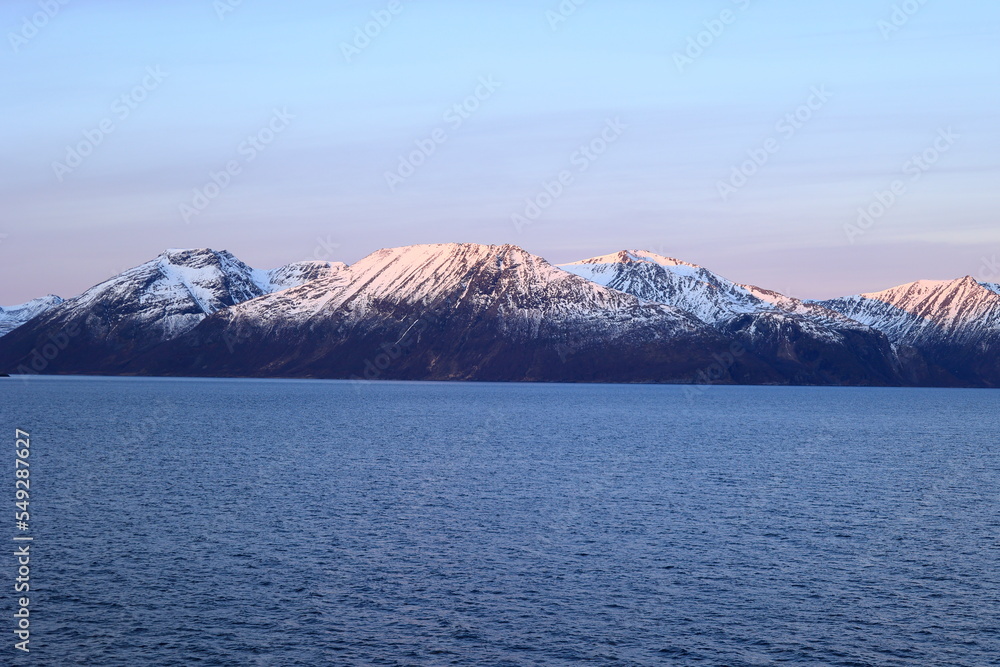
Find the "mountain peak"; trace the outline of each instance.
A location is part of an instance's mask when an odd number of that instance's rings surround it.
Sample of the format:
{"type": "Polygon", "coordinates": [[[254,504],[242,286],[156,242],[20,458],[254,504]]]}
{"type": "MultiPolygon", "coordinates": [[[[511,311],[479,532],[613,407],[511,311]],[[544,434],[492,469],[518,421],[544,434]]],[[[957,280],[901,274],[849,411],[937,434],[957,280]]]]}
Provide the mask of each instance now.
{"type": "Polygon", "coordinates": [[[347,270],[348,266],[342,262],[333,262],[318,260],[305,260],[267,271],[254,271],[254,278],[265,293],[270,293],[300,286],[308,282],[320,279],[333,278],[347,270]]]}
{"type": "Polygon", "coordinates": [[[209,248],[204,247],[200,248],[170,248],[165,250],[158,255],[157,259],[165,259],[172,262],[185,261],[198,257],[216,257],[221,256],[234,257],[231,253],[225,250],[219,251],[209,248]]]}
{"type": "Polygon", "coordinates": [[[350,268],[352,290],[368,299],[388,298],[392,295],[405,294],[407,300],[418,302],[434,301],[457,284],[468,286],[488,280],[498,281],[504,276],[525,283],[539,279],[541,274],[550,273],[557,279],[567,275],[542,259],[513,244],[491,245],[472,243],[448,243],[415,245],[382,249],[356,262],[350,268]]]}
{"type": "Polygon", "coordinates": [[[561,266],[597,265],[602,264],[636,264],[641,263],[654,264],[666,267],[682,266],[695,269],[703,267],[685,261],[657,254],[646,250],[630,249],[566,264],[561,266]]]}
{"type": "MultiPolygon", "coordinates": [[[[94,324],[96,335],[108,335],[112,329],[124,331],[130,327],[139,327],[151,334],[150,341],[167,340],[189,331],[208,315],[224,308],[274,292],[298,286],[306,282],[334,275],[345,268],[344,264],[319,261],[305,261],[266,271],[251,268],[228,251],[208,248],[170,248],[148,261],[101,282],[73,299],[63,302],[58,297],[37,305],[33,316],[44,312],[63,318],[89,318],[96,304],[100,304],[100,326],[94,318],[87,319],[89,325],[94,324]]],[[[13,318],[8,311],[9,331],[28,320],[23,315],[13,318]]]]}
{"type": "Polygon", "coordinates": [[[700,266],[644,250],[624,250],[619,252],[558,266],[564,270],[606,287],[633,295],[649,302],[666,304],[690,312],[702,321],[713,325],[736,315],[777,310],[744,288],[700,266]]]}
{"type": "Polygon", "coordinates": [[[984,288],[988,290],[988,291],[992,291],[973,277],[971,275],[967,275],[962,278],[955,281],[960,286],[964,288],[968,288],[977,289],[984,288]]]}
{"type": "Polygon", "coordinates": [[[996,293],[969,275],[960,278],[949,280],[920,280],[904,284],[876,292],[857,295],[858,297],[893,302],[903,299],[910,301],[924,298],[931,294],[940,296],[960,293],[977,294],[981,297],[996,293]]]}
{"type": "Polygon", "coordinates": [[[453,242],[451,243],[421,244],[384,248],[372,254],[417,256],[421,255],[432,256],[457,255],[476,256],[484,257],[489,256],[497,256],[512,252],[525,255],[531,254],[518,246],[511,244],[484,244],[469,242],[453,242]]]}
{"type": "Polygon", "coordinates": [[[35,317],[48,311],[62,303],[64,299],[52,294],[23,303],[7,307],[0,306],[0,337],[35,317]]]}
{"type": "Polygon", "coordinates": [[[858,321],[886,332],[895,342],[911,343],[947,337],[957,340],[975,339],[985,334],[1000,331],[1000,293],[969,276],[952,280],[921,280],[901,285],[885,290],[821,302],[826,306],[858,321]]]}

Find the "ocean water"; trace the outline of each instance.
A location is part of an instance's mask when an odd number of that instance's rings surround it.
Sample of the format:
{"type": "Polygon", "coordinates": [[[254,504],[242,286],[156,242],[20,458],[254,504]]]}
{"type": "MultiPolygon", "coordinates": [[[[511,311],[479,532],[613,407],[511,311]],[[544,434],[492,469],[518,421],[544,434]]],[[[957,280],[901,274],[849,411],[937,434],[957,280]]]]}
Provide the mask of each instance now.
{"type": "Polygon", "coordinates": [[[31,655],[13,651],[13,557],[2,557],[4,654],[11,664],[56,665],[1000,665],[1000,391],[715,387],[696,392],[668,386],[385,383],[298,381],[68,378],[0,379],[0,422],[9,437],[6,496],[13,498],[14,428],[31,432],[31,655]]]}

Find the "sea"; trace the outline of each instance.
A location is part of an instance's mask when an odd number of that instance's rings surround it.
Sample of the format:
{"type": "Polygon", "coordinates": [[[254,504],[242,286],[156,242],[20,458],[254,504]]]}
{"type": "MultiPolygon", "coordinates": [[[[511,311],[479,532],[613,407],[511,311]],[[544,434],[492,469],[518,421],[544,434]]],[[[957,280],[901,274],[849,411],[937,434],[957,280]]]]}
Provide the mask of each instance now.
{"type": "Polygon", "coordinates": [[[15,377],[0,379],[0,446],[7,447],[0,484],[7,508],[0,535],[9,545],[1,559],[3,663],[15,665],[715,665],[1000,665],[1000,392],[992,390],[371,382],[288,380],[15,377]],[[30,521],[15,522],[16,469],[30,469],[30,521]],[[29,597],[29,654],[16,648],[20,597],[29,597]],[[20,566],[14,552],[30,544],[30,593],[14,592],[20,566]],[[16,428],[30,435],[30,468],[16,467],[16,428]]]}

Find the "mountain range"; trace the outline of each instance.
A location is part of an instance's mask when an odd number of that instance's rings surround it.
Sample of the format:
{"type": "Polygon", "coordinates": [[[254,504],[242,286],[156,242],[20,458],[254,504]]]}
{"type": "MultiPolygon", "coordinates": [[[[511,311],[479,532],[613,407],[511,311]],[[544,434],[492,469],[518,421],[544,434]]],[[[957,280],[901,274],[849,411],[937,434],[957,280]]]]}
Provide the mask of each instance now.
{"type": "Polygon", "coordinates": [[[698,265],[644,251],[630,250],[556,266],[516,246],[455,243],[382,249],[353,264],[305,261],[268,271],[253,269],[228,252],[205,249],[169,250],[68,300],[51,295],[0,311],[0,372],[11,373],[574,382],[627,382],[1000,387],[1000,286],[967,277],[951,281],[920,281],[883,291],[823,301],[801,300],[756,286],[735,283],[698,265]]]}

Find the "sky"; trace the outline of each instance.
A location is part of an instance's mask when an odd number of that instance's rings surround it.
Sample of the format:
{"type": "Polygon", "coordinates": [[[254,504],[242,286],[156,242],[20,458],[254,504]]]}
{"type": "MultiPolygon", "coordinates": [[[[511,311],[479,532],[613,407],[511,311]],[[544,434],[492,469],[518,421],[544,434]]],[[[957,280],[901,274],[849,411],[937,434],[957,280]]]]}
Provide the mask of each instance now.
{"type": "Polygon", "coordinates": [[[421,243],[513,243],[556,264],[627,249],[645,249],[700,264],[727,277],[804,298],[822,298],[877,290],[918,279],[949,279],[967,275],[1000,282],[1000,182],[1000,3],[990,0],[846,0],[833,4],[785,0],[507,0],[503,3],[435,0],[319,1],[203,0],[139,3],[122,0],[9,0],[0,5],[0,59],[4,83],[0,106],[0,304],[15,304],[51,292],[67,298],[168,248],[205,247],[228,250],[255,268],[270,268],[307,258],[353,262],[379,248],[421,243]]]}

